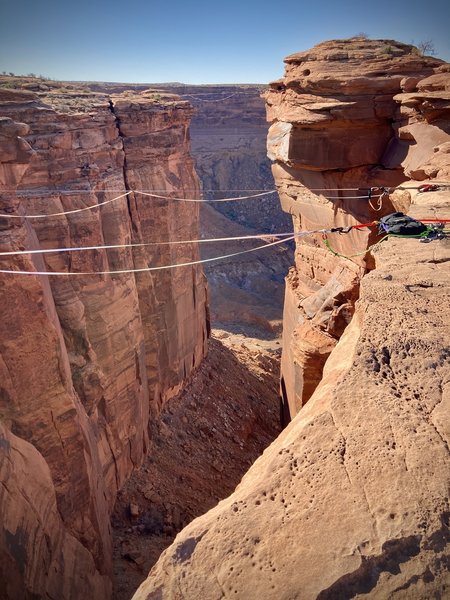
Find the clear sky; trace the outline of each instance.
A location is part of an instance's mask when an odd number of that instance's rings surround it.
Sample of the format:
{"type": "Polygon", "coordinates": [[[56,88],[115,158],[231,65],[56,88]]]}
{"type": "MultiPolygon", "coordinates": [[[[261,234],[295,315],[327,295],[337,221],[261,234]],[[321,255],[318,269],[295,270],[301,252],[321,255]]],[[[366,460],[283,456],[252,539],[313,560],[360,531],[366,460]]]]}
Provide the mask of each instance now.
{"type": "Polygon", "coordinates": [[[373,39],[386,38],[408,43],[432,40],[438,57],[450,62],[450,2],[446,0],[376,0],[372,1],[322,0],[222,0],[218,2],[203,0],[107,0],[3,0],[0,9],[0,70],[20,74],[34,73],[62,80],[89,80],[135,82],[228,83],[265,83],[283,76],[283,57],[307,49],[323,40],[350,37],[363,32],[373,39]]]}

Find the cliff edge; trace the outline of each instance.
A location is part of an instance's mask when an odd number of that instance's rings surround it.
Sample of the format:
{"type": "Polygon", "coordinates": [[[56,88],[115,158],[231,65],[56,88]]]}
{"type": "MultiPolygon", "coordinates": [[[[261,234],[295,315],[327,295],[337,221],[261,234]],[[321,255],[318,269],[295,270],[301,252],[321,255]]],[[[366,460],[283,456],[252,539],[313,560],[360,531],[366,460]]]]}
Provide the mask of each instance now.
{"type": "MultiPolygon", "coordinates": [[[[448,237],[425,244],[416,239],[389,238],[368,252],[367,248],[379,239],[373,227],[329,234],[330,253],[319,234],[303,237],[297,242],[295,266],[287,280],[282,367],[283,409],[292,422],[249,470],[233,495],[179,533],[134,596],[134,600],[197,598],[325,599],[366,597],[387,599],[445,597],[449,594],[449,408],[449,279],[450,245],[448,237]]],[[[450,219],[449,134],[448,104],[449,66],[435,59],[419,56],[413,47],[391,41],[357,39],[326,42],[309,51],[288,57],[285,79],[274,83],[267,97],[269,118],[274,121],[269,136],[269,151],[275,163],[273,169],[283,207],[292,214],[296,231],[369,224],[398,208],[418,218],[450,219]],[[421,192],[419,186],[434,182],[438,189],[421,192]],[[380,189],[376,199],[368,197],[371,188],[380,189]]]]}
{"type": "Polygon", "coordinates": [[[200,266],[149,272],[146,267],[199,260],[196,245],[172,246],[166,242],[198,238],[198,210],[184,204],[137,195],[132,190],[200,193],[189,149],[189,124],[192,108],[175,96],[148,93],[108,96],[59,84],[37,86],[38,91],[0,88],[0,212],[0,299],[3,314],[0,323],[1,506],[0,579],[2,598],[108,598],[111,593],[112,558],[110,516],[117,493],[134,468],[141,464],[149,445],[149,421],[156,418],[164,403],[177,393],[205,355],[208,330],[206,286],[200,266]],[[88,246],[109,246],[86,251],[29,254],[25,251],[88,246]],[[42,271],[63,273],[59,276],[32,275],[42,271]],[[28,218],[24,215],[51,215],[40,218],[28,218]]]}

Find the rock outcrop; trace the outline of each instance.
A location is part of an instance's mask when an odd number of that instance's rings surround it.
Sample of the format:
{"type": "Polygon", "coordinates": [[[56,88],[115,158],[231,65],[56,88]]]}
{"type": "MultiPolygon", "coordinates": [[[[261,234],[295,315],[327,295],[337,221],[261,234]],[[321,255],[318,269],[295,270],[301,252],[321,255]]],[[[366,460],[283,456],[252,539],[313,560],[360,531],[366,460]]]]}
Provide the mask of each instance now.
{"type": "MultiPolygon", "coordinates": [[[[409,205],[408,195],[385,196],[369,203],[369,188],[395,187],[409,178],[446,177],[448,166],[448,91],[444,88],[448,77],[448,65],[436,59],[420,56],[413,47],[388,40],[378,41],[356,38],[346,41],[325,42],[308,51],[287,57],[285,78],[271,85],[267,95],[268,117],[272,122],[268,138],[268,153],[274,161],[273,171],[283,208],[292,214],[296,231],[309,230],[371,222],[397,208],[404,211],[409,205]],[[421,169],[420,165],[429,161],[430,165],[421,169]]],[[[321,379],[323,365],[352,316],[361,276],[372,264],[370,255],[365,255],[364,250],[375,238],[372,229],[360,229],[346,235],[330,234],[329,239],[332,249],[343,255],[362,254],[350,261],[330,253],[318,235],[299,240],[296,251],[295,266],[287,280],[284,312],[282,386],[286,412],[293,416],[308,400],[321,379]]]]}
{"type": "MultiPolygon", "coordinates": [[[[117,492],[136,465],[141,463],[149,445],[148,425],[168,399],[177,392],[205,355],[207,334],[206,291],[203,273],[198,266],[151,272],[127,273],[123,270],[198,260],[197,246],[150,246],[65,253],[1,256],[0,268],[13,271],[101,272],[116,271],[120,273],[52,277],[1,273],[0,295],[3,312],[0,327],[0,407],[2,422],[0,499],[2,522],[0,581],[6,597],[108,598],[111,590],[111,535],[109,517],[117,492]]],[[[188,103],[171,96],[132,94],[112,98],[82,90],[65,90],[59,86],[39,94],[23,91],[1,90],[1,212],[13,215],[46,214],[72,211],[105,202],[100,208],[40,219],[0,218],[1,251],[111,245],[198,238],[198,212],[190,206],[131,194],[112,200],[132,189],[200,193],[189,150],[188,126],[192,111],[188,103]]]]}
{"type": "MultiPolygon", "coordinates": [[[[367,231],[329,235],[331,246],[340,254],[359,254],[350,260],[326,251],[319,236],[303,237],[296,247],[296,264],[287,281],[282,388],[293,420],[244,477],[236,492],[179,534],[136,593],[133,600],[156,598],[200,598],[325,599],[362,597],[423,600],[449,594],[449,413],[449,276],[450,249],[448,238],[422,245],[417,239],[388,239],[371,252],[364,251],[377,237],[367,231]]],[[[276,120],[269,136],[269,150],[276,161],[274,172],[281,199],[299,231],[369,222],[398,206],[419,218],[450,218],[448,164],[448,64],[416,55],[414,48],[391,41],[356,39],[323,43],[312,50],[287,58],[286,79],[275,83],[268,95],[269,115],[276,120]],[[380,212],[370,208],[367,189],[380,186],[392,188],[401,184],[403,189],[384,195],[380,212]],[[418,194],[418,184],[438,182],[440,190],[418,194]],[[429,132],[436,141],[423,148],[429,132]]]]}

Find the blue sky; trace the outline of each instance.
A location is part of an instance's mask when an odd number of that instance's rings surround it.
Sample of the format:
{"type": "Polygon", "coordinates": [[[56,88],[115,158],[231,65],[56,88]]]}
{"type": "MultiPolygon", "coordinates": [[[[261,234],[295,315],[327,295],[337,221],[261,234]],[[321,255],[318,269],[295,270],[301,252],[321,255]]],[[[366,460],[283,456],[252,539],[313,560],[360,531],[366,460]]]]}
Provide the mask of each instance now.
{"type": "Polygon", "coordinates": [[[91,80],[137,82],[228,83],[265,83],[283,76],[283,58],[292,53],[307,49],[323,40],[350,37],[364,31],[370,38],[396,39],[406,43],[432,40],[439,58],[450,61],[449,0],[431,0],[424,2],[409,0],[380,0],[373,2],[337,0],[296,0],[270,1],[242,0],[200,1],[160,0],[108,0],[7,0],[0,4],[0,71],[12,71],[19,74],[35,73],[61,80],[91,80]]]}

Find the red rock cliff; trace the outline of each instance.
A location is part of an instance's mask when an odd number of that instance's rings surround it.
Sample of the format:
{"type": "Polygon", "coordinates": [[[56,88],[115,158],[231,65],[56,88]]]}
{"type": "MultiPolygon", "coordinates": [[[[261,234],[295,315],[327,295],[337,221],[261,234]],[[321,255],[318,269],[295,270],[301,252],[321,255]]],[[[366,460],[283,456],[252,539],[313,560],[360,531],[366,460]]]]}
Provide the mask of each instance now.
{"type": "MultiPolygon", "coordinates": [[[[388,239],[374,253],[350,260],[328,254],[319,236],[297,244],[296,265],[287,284],[283,373],[285,393],[294,420],[247,472],[234,494],[182,531],[135,594],[135,600],[158,598],[254,598],[272,600],[330,600],[361,597],[396,600],[442,598],[448,595],[450,457],[448,360],[450,247],[447,239],[424,244],[415,239],[388,239]]],[[[277,119],[269,136],[269,147],[277,162],[273,169],[284,207],[293,213],[296,229],[308,229],[370,221],[377,216],[367,204],[367,187],[404,183],[411,191],[397,191],[384,200],[383,211],[400,205],[417,217],[450,219],[449,170],[448,65],[412,54],[411,48],[394,42],[355,40],[323,43],[311,51],[287,58],[287,75],[268,96],[270,114],[277,119]],[[447,182],[439,191],[417,194],[418,181],[431,181],[447,182]],[[351,199],[343,188],[366,188],[363,199],[351,199]],[[330,201],[331,193],[345,198],[330,201]],[[326,188],[321,195],[310,188],[326,188]]],[[[367,248],[368,234],[329,236],[334,248],[347,254],[367,248]]]]}
{"type": "MultiPolygon", "coordinates": [[[[346,41],[325,42],[310,50],[287,57],[285,78],[272,84],[267,97],[268,117],[272,122],[268,138],[268,153],[274,162],[273,171],[283,208],[292,214],[296,231],[317,229],[370,222],[398,208],[405,209],[409,202],[408,197],[385,197],[380,212],[375,201],[368,203],[368,188],[379,186],[393,187],[418,174],[418,164],[444,156],[449,139],[447,126],[441,127],[449,115],[444,115],[447,103],[444,78],[448,79],[447,66],[438,60],[418,55],[411,46],[391,41],[377,41],[356,38],[346,41]],[[431,85],[425,81],[435,81],[433,91],[423,93],[431,85]],[[428,75],[433,76],[420,83],[428,75]]],[[[298,241],[294,266],[287,280],[284,313],[283,371],[282,387],[285,405],[293,416],[310,397],[320,380],[324,363],[352,316],[361,276],[372,266],[370,255],[357,257],[350,261],[329,253],[320,236],[312,236],[298,241]]],[[[328,237],[334,250],[345,255],[352,255],[362,250],[374,239],[368,228],[345,235],[333,234],[328,237]]],[[[443,170],[429,168],[420,178],[448,175],[448,160],[443,170]]]]}
{"type": "MultiPolygon", "coordinates": [[[[157,272],[51,277],[0,274],[0,296],[3,309],[0,325],[0,402],[2,422],[0,499],[2,518],[0,581],[6,597],[108,598],[111,587],[111,541],[109,517],[117,491],[135,466],[140,464],[148,446],[148,422],[180,387],[205,354],[207,333],[205,281],[201,269],[195,266],[157,272]]],[[[1,211],[15,215],[56,213],[86,207],[115,197],[131,189],[199,192],[198,182],[189,153],[190,106],[174,97],[139,94],[113,97],[58,88],[42,94],[3,90],[0,97],[1,211]]],[[[154,199],[132,194],[96,209],[42,219],[0,219],[0,251],[77,246],[110,245],[198,238],[198,211],[191,205],[154,199]]],[[[1,257],[1,269],[75,272],[113,271],[197,260],[196,246],[164,246],[1,257]]]]}

